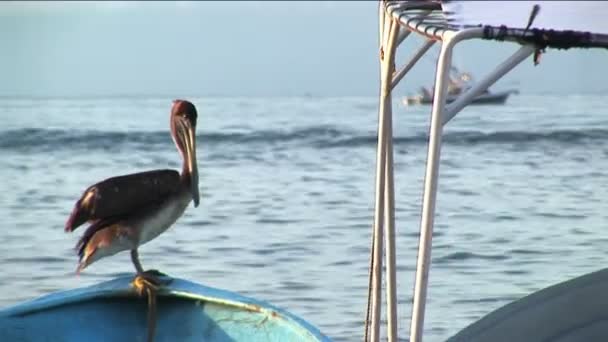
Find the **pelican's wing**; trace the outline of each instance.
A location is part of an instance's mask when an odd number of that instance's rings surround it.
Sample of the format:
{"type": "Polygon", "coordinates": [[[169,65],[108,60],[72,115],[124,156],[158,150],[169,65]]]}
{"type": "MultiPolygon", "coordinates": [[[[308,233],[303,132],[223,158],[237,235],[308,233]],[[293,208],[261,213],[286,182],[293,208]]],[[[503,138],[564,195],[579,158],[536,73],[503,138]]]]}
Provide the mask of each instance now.
{"type": "Polygon", "coordinates": [[[75,205],[65,227],[65,232],[71,232],[87,221],[121,217],[161,202],[180,188],[180,176],[178,172],[173,170],[155,170],[110,178],[89,187],[82,195],[75,205]]]}

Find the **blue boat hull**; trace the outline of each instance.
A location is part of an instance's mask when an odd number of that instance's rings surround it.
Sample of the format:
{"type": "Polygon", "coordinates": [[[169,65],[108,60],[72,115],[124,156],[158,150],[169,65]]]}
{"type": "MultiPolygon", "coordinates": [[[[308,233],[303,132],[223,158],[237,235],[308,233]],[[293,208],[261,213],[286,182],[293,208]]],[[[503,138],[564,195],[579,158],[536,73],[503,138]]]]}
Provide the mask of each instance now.
{"type": "MultiPolygon", "coordinates": [[[[131,275],[88,287],[55,293],[0,311],[0,341],[146,341],[147,321],[147,300],[136,295],[130,284],[131,275]]],[[[266,303],[230,292],[204,286],[180,279],[172,279],[171,283],[159,295],[157,302],[157,317],[155,341],[331,341],[317,329],[300,318],[266,303]]]]}

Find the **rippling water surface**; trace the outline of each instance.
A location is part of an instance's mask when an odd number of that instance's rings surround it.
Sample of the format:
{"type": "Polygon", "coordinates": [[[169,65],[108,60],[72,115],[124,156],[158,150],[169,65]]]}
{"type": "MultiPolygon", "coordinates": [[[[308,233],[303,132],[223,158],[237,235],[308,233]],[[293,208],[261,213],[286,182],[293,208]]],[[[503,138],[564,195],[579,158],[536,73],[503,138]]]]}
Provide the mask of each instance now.
{"type": "MultiPolygon", "coordinates": [[[[267,300],[304,318],[338,341],[361,341],[367,292],[368,261],[373,210],[377,98],[191,98],[199,108],[198,153],[202,199],[199,208],[190,207],[174,227],[139,250],[143,265],[177,276],[267,300]]],[[[440,341],[494,309],[545,286],[604,267],[608,249],[608,106],[602,96],[515,96],[504,106],[468,107],[446,127],[442,160],[426,327],[428,341],[440,341]]],[[[110,176],[157,168],[180,168],[179,158],[168,132],[170,99],[96,99],[59,100],[0,99],[0,215],[3,219],[0,234],[0,307],[58,290],[88,285],[134,271],[127,252],[99,261],[79,276],[74,275],[77,258],[73,249],[81,231],[66,235],[62,228],[75,201],[88,185],[110,176]]],[[[405,337],[408,330],[430,107],[397,107],[395,114],[396,211],[398,235],[398,277],[400,332],[405,337]]]]}

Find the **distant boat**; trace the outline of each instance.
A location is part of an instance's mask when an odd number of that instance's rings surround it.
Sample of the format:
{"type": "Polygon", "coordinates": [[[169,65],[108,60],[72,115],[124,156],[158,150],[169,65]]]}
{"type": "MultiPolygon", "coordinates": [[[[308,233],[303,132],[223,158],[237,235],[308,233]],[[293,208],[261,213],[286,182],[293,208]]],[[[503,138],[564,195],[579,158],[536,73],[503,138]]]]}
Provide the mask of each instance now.
{"type": "MultiPolygon", "coordinates": [[[[451,73],[448,85],[448,95],[446,98],[446,103],[450,103],[456,100],[459,95],[471,87],[472,78],[470,73],[460,72],[456,67],[452,67],[451,73]]],[[[494,92],[486,91],[474,98],[470,104],[503,105],[510,95],[520,93],[516,90],[507,90],[494,92]]],[[[421,87],[419,94],[404,97],[402,101],[404,105],[408,106],[413,105],[432,104],[433,100],[433,92],[428,90],[426,87],[421,87]]]]}
{"type": "MultiPolygon", "coordinates": [[[[5,309],[0,310],[0,341],[147,341],[147,299],[137,296],[131,286],[132,276],[124,276],[88,287],[58,292],[5,309]]],[[[212,341],[331,341],[314,327],[300,318],[263,302],[223,290],[208,287],[180,279],[170,278],[171,282],[159,292],[158,297],[155,341],[212,341]]]]}

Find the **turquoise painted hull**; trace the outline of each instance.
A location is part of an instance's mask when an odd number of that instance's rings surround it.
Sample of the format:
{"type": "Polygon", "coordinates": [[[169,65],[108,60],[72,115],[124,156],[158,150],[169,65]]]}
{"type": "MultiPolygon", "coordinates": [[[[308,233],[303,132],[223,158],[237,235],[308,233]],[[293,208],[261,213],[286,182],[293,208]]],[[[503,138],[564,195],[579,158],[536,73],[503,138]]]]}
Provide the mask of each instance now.
{"type": "MultiPolygon", "coordinates": [[[[147,319],[147,300],[137,296],[130,284],[133,276],[126,276],[88,287],[58,292],[21,304],[0,311],[0,341],[146,341],[147,319]]],[[[157,298],[157,321],[155,341],[331,341],[318,330],[300,318],[266,303],[230,292],[204,286],[174,277],[157,298]]]]}

